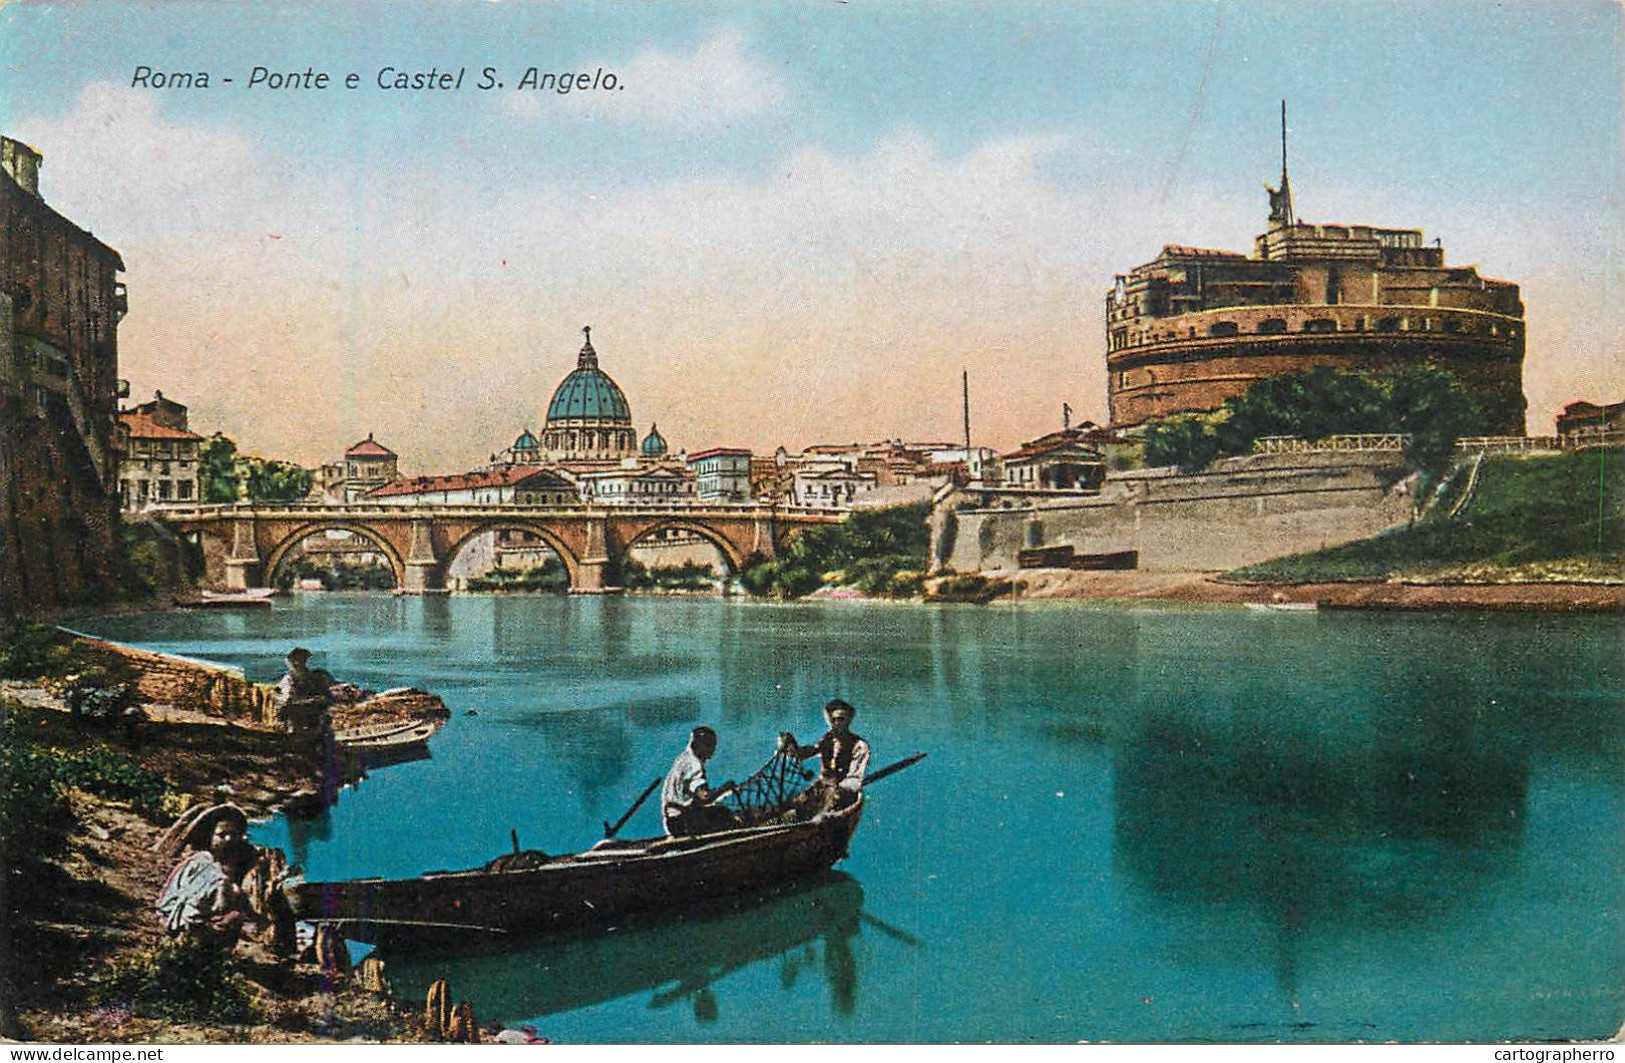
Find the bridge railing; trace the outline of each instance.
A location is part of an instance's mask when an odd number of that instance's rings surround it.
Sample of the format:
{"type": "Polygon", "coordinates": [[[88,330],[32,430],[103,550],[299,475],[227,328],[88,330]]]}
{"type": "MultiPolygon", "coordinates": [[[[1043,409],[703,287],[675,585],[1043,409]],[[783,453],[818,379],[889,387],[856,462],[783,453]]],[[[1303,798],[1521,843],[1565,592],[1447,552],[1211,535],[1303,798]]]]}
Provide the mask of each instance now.
{"type": "Polygon", "coordinates": [[[150,507],[149,512],[173,518],[199,519],[228,516],[249,517],[282,514],[355,520],[388,516],[420,516],[484,514],[560,517],[668,516],[675,518],[697,518],[705,516],[763,517],[846,517],[850,511],[838,508],[797,505],[763,505],[755,503],[684,505],[610,505],[549,506],[512,503],[476,503],[385,505],[381,504],[275,503],[238,502],[206,505],[168,503],[150,507]]]}
{"type": "Polygon", "coordinates": [[[1455,442],[1455,450],[1464,454],[1488,454],[1507,453],[1552,452],[1559,450],[1558,438],[1554,436],[1488,436],[1484,437],[1462,437],[1455,442]]]}
{"type": "Polygon", "coordinates": [[[1283,436],[1261,437],[1253,442],[1254,453],[1279,454],[1366,451],[1396,451],[1403,450],[1409,437],[1401,433],[1369,433],[1336,435],[1316,440],[1308,440],[1297,437],[1283,436]]]}
{"type": "Polygon", "coordinates": [[[1575,430],[1564,434],[1561,439],[1561,447],[1565,450],[1577,450],[1597,447],[1625,445],[1625,428],[1594,427],[1575,430]]]}

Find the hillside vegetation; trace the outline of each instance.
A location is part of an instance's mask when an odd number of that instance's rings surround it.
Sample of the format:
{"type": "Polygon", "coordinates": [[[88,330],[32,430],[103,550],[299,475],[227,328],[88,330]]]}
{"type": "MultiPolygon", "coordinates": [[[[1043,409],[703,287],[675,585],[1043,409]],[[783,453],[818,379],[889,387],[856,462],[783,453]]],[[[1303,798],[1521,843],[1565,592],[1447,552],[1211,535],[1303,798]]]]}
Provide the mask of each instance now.
{"type": "Polygon", "coordinates": [[[887,508],[853,512],[844,523],[806,530],[794,537],[776,560],[756,558],[739,572],[742,585],[753,595],[785,599],[801,597],[825,586],[846,587],[870,596],[911,597],[921,594],[921,577],[926,566],[929,543],[929,503],[922,502],[887,508]]]}
{"type": "Polygon", "coordinates": [[[1252,565],[1228,574],[1229,578],[1291,582],[1376,581],[1495,583],[1528,582],[1616,582],[1625,577],[1625,471],[1618,448],[1560,455],[1485,457],[1465,503],[1459,500],[1469,471],[1464,466],[1426,514],[1413,524],[1341,546],[1252,565]]]}

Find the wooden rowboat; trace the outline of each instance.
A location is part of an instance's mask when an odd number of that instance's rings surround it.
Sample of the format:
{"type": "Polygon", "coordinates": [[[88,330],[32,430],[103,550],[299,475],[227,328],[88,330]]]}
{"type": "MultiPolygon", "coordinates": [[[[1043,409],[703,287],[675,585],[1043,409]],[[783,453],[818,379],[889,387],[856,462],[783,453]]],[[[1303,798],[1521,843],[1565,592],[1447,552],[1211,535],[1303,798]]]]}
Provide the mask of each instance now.
{"type": "Polygon", "coordinates": [[[411,720],[400,720],[383,722],[335,731],[334,739],[343,748],[354,750],[364,750],[370,748],[380,748],[424,742],[439,729],[440,723],[433,721],[411,720]]]}
{"type": "Polygon", "coordinates": [[[346,937],[376,943],[404,944],[607,926],[634,913],[677,910],[725,895],[772,886],[826,870],[845,857],[863,810],[861,793],[847,806],[803,822],[749,827],[690,837],[606,840],[581,853],[556,857],[530,852],[505,855],[480,868],[453,872],[432,872],[411,879],[365,879],[337,882],[311,882],[298,875],[285,883],[283,889],[298,919],[336,924],[346,937]]]}

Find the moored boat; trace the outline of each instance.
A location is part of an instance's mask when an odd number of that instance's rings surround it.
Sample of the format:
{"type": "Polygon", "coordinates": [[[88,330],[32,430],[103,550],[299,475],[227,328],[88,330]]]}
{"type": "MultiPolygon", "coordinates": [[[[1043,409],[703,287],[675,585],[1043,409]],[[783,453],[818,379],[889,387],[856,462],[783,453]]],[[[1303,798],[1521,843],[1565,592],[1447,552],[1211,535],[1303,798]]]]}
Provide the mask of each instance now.
{"type": "Polygon", "coordinates": [[[345,936],[363,941],[394,944],[606,926],[635,913],[676,910],[733,893],[767,887],[827,870],[845,856],[865,803],[860,792],[847,806],[805,821],[754,826],[689,837],[606,840],[581,853],[552,857],[537,852],[515,852],[472,870],[428,873],[414,878],[312,882],[298,875],[284,884],[284,891],[298,919],[336,924],[345,936]]]}

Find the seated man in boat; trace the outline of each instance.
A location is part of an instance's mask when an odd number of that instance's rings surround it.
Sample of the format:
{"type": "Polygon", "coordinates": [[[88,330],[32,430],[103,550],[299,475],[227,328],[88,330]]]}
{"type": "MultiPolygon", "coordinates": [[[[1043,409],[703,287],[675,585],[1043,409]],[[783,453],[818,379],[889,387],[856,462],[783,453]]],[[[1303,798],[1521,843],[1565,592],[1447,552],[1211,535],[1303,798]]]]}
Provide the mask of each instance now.
{"type": "Polygon", "coordinates": [[[735,786],[731,781],[715,791],[708,787],[705,764],[715,752],[718,740],[715,730],[703,725],[693,729],[688,745],[676,758],[664,782],[662,793],[662,817],[667,835],[674,836],[702,834],[727,829],[737,823],[731,810],[713,803],[735,786]]]}
{"type": "Polygon", "coordinates": [[[296,732],[308,732],[320,729],[327,715],[334,680],[329,672],[309,667],[311,652],[303,647],[295,647],[286,657],[286,674],[277,682],[275,703],[288,730],[296,732]]]}
{"type": "Polygon", "coordinates": [[[861,788],[870,758],[870,749],[866,741],[850,729],[856,708],[844,700],[834,698],[823,708],[829,730],[812,746],[800,746],[792,732],[781,733],[779,741],[779,750],[801,761],[816,756],[820,759],[820,776],[796,802],[797,810],[807,816],[832,810],[850,802],[861,788]]]}

